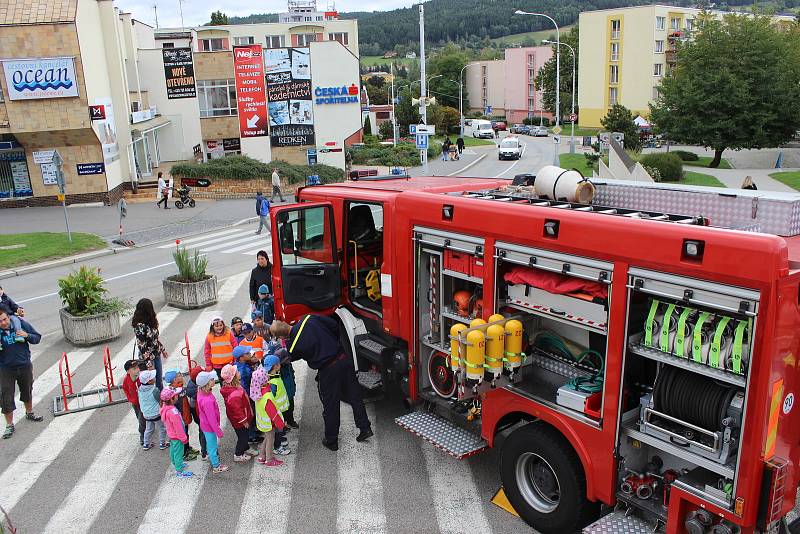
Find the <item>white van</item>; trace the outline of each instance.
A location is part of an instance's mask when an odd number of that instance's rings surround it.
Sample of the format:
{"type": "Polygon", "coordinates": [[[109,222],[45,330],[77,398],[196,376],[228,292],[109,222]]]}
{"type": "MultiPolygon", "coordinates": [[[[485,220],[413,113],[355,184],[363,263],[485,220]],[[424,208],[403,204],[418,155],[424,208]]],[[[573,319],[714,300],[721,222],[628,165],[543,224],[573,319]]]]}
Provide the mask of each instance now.
{"type": "Polygon", "coordinates": [[[485,138],[494,139],[494,131],[491,122],[487,120],[477,119],[472,121],[473,130],[472,135],[476,138],[485,138]]]}

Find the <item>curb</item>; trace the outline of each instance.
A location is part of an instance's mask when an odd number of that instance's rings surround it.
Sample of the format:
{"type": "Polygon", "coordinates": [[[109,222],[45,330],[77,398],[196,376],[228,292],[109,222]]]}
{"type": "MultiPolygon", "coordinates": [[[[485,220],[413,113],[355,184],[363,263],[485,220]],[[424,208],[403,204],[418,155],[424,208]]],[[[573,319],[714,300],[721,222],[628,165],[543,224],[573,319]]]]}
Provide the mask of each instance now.
{"type": "Polygon", "coordinates": [[[464,167],[452,173],[447,174],[446,176],[454,176],[459,174],[467,170],[475,165],[484,159],[487,155],[488,154],[484,154],[480,156],[475,160],[464,167]]]}
{"type": "Polygon", "coordinates": [[[91,252],[39,263],[30,265],[23,266],[17,269],[11,269],[0,272],[0,279],[4,279],[27,274],[45,269],[78,263],[87,260],[119,253],[131,249],[125,248],[109,248],[91,252]]]}

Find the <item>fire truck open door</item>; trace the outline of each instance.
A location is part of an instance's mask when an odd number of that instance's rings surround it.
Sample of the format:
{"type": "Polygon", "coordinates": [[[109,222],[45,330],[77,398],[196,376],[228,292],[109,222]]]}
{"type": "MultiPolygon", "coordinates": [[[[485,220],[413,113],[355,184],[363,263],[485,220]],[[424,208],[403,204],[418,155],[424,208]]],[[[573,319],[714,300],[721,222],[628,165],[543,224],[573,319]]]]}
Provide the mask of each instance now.
{"type": "Polygon", "coordinates": [[[273,261],[275,268],[280,270],[280,278],[275,278],[274,292],[276,316],[290,322],[309,312],[330,313],[342,302],[342,287],[335,235],[335,225],[332,205],[326,202],[294,204],[271,210],[273,261]]]}

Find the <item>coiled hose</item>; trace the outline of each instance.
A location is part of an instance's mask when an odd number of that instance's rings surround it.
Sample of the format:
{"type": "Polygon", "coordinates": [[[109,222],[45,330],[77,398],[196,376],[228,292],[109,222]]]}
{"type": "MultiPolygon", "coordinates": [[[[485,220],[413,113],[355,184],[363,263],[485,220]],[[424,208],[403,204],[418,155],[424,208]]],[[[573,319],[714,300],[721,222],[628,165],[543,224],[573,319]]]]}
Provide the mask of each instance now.
{"type": "Polygon", "coordinates": [[[721,384],[701,375],[669,366],[664,366],[659,373],[654,385],[653,396],[655,410],[710,431],[723,431],[722,421],[727,415],[728,408],[737,391],[736,387],[721,384]]]}

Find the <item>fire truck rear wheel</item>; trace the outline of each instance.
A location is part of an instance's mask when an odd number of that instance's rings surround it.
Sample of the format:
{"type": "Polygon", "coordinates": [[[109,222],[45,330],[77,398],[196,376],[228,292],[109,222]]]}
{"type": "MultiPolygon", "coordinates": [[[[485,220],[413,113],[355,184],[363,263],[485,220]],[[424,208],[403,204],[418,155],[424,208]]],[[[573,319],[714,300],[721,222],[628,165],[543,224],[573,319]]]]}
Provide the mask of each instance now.
{"type": "Polygon", "coordinates": [[[515,430],[506,440],[501,451],[501,477],[505,491],[513,507],[528,524],[544,534],[561,534],[579,531],[597,512],[597,504],[587,501],[585,475],[579,460],[570,445],[557,431],[542,423],[532,423],[515,430]]]}

